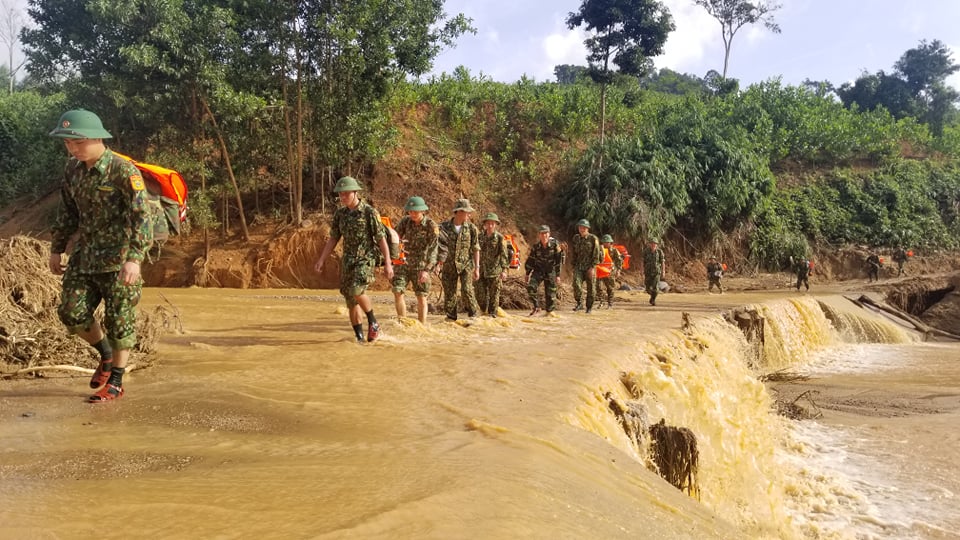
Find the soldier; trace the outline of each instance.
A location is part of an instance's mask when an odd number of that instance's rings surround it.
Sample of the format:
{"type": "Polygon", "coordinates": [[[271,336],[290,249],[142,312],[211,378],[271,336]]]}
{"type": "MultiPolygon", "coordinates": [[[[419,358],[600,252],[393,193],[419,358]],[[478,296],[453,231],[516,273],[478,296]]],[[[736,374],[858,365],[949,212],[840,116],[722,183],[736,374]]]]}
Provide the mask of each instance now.
{"type": "Polygon", "coordinates": [[[611,309],[616,287],[616,279],[622,271],[623,261],[623,257],[619,250],[613,247],[613,240],[611,235],[605,234],[601,239],[603,250],[603,260],[596,268],[597,284],[600,302],[602,305],[603,299],[602,288],[606,289],[607,309],[611,309]]]}
{"type": "Polygon", "coordinates": [[[805,285],[805,290],[809,291],[809,276],[811,269],[811,264],[809,260],[804,258],[798,260],[795,264],[794,270],[797,277],[796,288],[799,292],[801,284],[805,285]]]}
{"type": "Polygon", "coordinates": [[[453,210],[453,218],[440,224],[440,244],[438,257],[440,269],[440,274],[444,296],[444,307],[447,321],[456,321],[458,304],[457,289],[458,281],[469,318],[475,317],[479,309],[474,293],[473,282],[479,279],[479,265],[480,259],[479,232],[475,225],[469,221],[469,214],[474,211],[467,199],[459,199],[453,210]]]}
{"type": "Polygon", "coordinates": [[[894,252],[893,257],[893,261],[897,263],[898,272],[897,274],[898,278],[904,274],[904,265],[908,258],[908,254],[906,250],[901,246],[894,252]]]}
{"type": "Polygon", "coordinates": [[[412,196],[408,200],[404,208],[408,215],[401,219],[396,228],[396,232],[401,239],[406,253],[406,259],[403,265],[395,269],[392,287],[394,293],[396,311],[399,318],[406,317],[406,306],[404,297],[407,281],[411,284],[416,297],[418,321],[425,324],[427,309],[428,295],[431,284],[431,272],[437,264],[439,231],[439,225],[425,214],[429,208],[422,197],[412,196]]]}
{"type": "Polygon", "coordinates": [[[871,251],[865,262],[868,275],[868,283],[874,281],[879,281],[879,271],[882,264],[878,255],[871,251]]]}
{"type": "Polygon", "coordinates": [[[394,273],[385,231],[381,223],[378,211],[360,198],[358,193],[362,188],[356,179],[346,176],[339,179],[334,187],[342,206],[335,211],[331,221],[330,235],[315,266],[316,272],[321,272],[326,260],[341,238],[343,238],[343,253],[340,263],[340,292],[344,297],[349,313],[349,318],[358,342],[364,342],[362,316],[366,315],[368,324],[367,341],[372,343],[379,337],[380,327],[374,314],[371,300],[366,294],[367,287],[373,283],[378,249],[383,259],[387,279],[392,280],[394,273]]]}
{"type": "Polygon", "coordinates": [[[644,270],[645,284],[645,290],[650,296],[649,302],[651,306],[656,306],[656,298],[659,292],[659,283],[665,274],[665,260],[662,250],[658,249],[659,240],[655,238],[651,238],[647,246],[643,249],[642,256],[644,270]]]}
{"type": "Polygon", "coordinates": [[[551,313],[555,310],[557,290],[560,280],[560,272],[563,262],[563,252],[557,240],[550,236],[550,228],[546,225],[541,225],[538,234],[538,240],[532,247],[524,265],[527,289],[533,308],[529,315],[533,316],[540,312],[538,297],[539,284],[543,281],[545,296],[545,308],[547,313],[551,313]]]}
{"type": "Polygon", "coordinates": [[[708,292],[712,292],[714,285],[719,289],[720,294],[723,294],[723,290],[721,280],[723,273],[723,266],[718,261],[717,256],[711,256],[706,266],[708,281],[708,292]]]}
{"type": "Polygon", "coordinates": [[[145,185],[138,169],[106,148],[102,140],[113,138],[104,128],[98,116],[89,111],[79,109],[65,112],[49,136],[62,139],[71,158],[67,162],[60,191],[59,209],[53,226],[49,267],[54,275],[63,275],[63,290],[57,314],[69,332],[77,334],[99,352],[100,362],[90,381],[90,388],[101,389],[88,398],[88,402],[101,403],[118,399],[124,395],[122,380],[131,350],[136,343],[135,310],[142,293],[141,264],[152,240],[145,185]],[[68,241],[76,233],[77,237],[69,261],[62,260],[68,241]],[[104,304],[104,327],[93,314],[102,300],[104,304]]]}
{"type": "Polygon", "coordinates": [[[500,222],[496,213],[488,213],[482,222],[483,232],[480,236],[480,277],[477,283],[477,293],[480,309],[491,317],[496,318],[499,304],[502,280],[506,278],[509,262],[506,242],[504,236],[495,230],[500,222]]]}
{"type": "Polygon", "coordinates": [[[578,234],[573,238],[571,247],[573,274],[573,293],[576,304],[572,311],[583,311],[582,299],[586,288],[586,313],[591,313],[594,302],[596,289],[596,266],[603,261],[603,253],[598,238],[589,232],[590,224],[588,220],[582,218],[577,224],[578,234]]]}

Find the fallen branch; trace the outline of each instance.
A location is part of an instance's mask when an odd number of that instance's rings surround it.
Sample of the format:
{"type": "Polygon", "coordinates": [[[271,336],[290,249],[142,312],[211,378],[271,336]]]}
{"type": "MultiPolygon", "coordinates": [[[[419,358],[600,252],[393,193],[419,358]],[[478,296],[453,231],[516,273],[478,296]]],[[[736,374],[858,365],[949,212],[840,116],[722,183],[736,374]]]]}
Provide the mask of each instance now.
{"type": "Polygon", "coordinates": [[[925,333],[960,341],[960,335],[954,334],[935,328],[924,323],[903,311],[893,307],[883,304],[877,302],[865,295],[861,295],[856,302],[872,307],[881,311],[899,318],[911,324],[919,331],[925,333]]]}
{"type": "MultiPolygon", "coordinates": [[[[67,371],[80,373],[88,375],[92,375],[95,370],[91,368],[87,368],[71,365],[44,365],[42,366],[35,366],[24,368],[11,372],[0,372],[0,378],[7,379],[30,373],[48,371],[67,371]]],[[[130,364],[124,369],[128,373],[136,368],[136,364],[130,364]]]]}

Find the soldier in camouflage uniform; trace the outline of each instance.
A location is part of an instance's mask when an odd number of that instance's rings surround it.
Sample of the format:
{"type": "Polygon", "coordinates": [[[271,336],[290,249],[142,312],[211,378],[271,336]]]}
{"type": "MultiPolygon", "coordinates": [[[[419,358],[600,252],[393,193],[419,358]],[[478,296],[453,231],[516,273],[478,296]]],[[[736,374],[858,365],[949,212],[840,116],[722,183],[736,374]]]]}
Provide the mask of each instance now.
{"type": "Polygon", "coordinates": [[[622,270],[623,264],[623,256],[618,249],[613,247],[613,239],[611,235],[605,234],[601,239],[603,251],[603,260],[597,267],[597,284],[599,303],[602,304],[604,295],[601,293],[605,288],[607,309],[611,309],[614,297],[614,292],[616,288],[616,280],[622,270]]]}
{"type": "Polygon", "coordinates": [[[715,285],[719,290],[720,294],[723,294],[723,288],[721,282],[723,271],[723,265],[719,263],[716,256],[711,256],[706,266],[708,281],[708,292],[712,292],[715,285]]]}
{"type": "Polygon", "coordinates": [[[56,275],[63,275],[63,291],[57,315],[70,332],[77,334],[100,352],[101,361],[90,381],[90,388],[101,389],[87,399],[90,403],[100,403],[121,398],[124,392],[122,380],[132,347],[136,344],[135,309],[141,296],[142,284],[140,266],[150,245],[151,233],[145,185],[138,169],[106,148],[102,140],[112,138],[94,113],[84,110],[72,110],[63,114],[50,136],[62,139],[71,157],[65,168],[58,213],[53,227],[49,268],[56,275]],[[78,236],[65,266],[63,258],[70,238],[75,232],[78,236]],[[104,304],[104,328],[93,315],[101,300],[104,304]]]}
{"type": "Polygon", "coordinates": [[[418,320],[424,324],[426,320],[428,296],[431,283],[431,273],[437,263],[439,231],[437,223],[424,214],[429,208],[422,197],[413,196],[408,199],[404,209],[408,214],[397,224],[396,231],[402,241],[406,255],[405,263],[395,269],[392,287],[395,297],[395,305],[398,317],[402,318],[406,316],[406,305],[403,297],[407,282],[411,284],[416,296],[418,320]]]}
{"type": "Polygon", "coordinates": [[[453,211],[454,217],[440,224],[440,244],[438,257],[440,268],[440,274],[444,296],[444,306],[447,321],[456,321],[458,304],[457,287],[459,281],[464,304],[469,317],[475,317],[479,308],[474,292],[473,281],[479,280],[479,265],[480,261],[479,232],[476,226],[469,221],[469,214],[474,211],[467,199],[459,199],[453,211]]]}
{"type": "Polygon", "coordinates": [[[341,238],[343,238],[343,253],[340,263],[340,292],[344,296],[357,342],[363,342],[362,317],[366,316],[368,324],[367,341],[372,342],[379,338],[380,328],[373,311],[371,299],[366,295],[367,288],[374,280],[374,274],[379,252],[383,259],[387,278],[392,280],[394,273],[385,232],[377,210],[360,199],[358,192],[362,189],[356,179],[348,176],[339,179],[333,190],[338,193],[342,206],[335,211],[331,222],[330,235],[315,266],[316,272],[321,272],[327,259],[341,238]]]}
{"type": "Polygon", "coordinates": [[[581,219],[577,224],[578,234],[573,238],[571,248],[571,255],[573,270],[573,293],[576,304],[573,311],[581,311],[583,307],[582,301],[584,290],[586,290],[586,313],[591,313],[595,299],[596,287],[596,266],[603,261],[603,252],[597,237],[589,232],[590,227],[589,220],[581,219]]]}
{"type": "Polygon", "coordinates": [[[650,296],[649,302],[651,306],[656,306],[656,298],[659,292],[659,283],[662,279],[665,273],[665,260],[662,250],[658,249],[659,241],[655,238],[651,238],[642,253],[645,290],[650,296]]]}
{"type": "Polygon", "coordinates": [[[502,280],[506,278],[507,269],[509,264],[506,241],[503,235],[495,230],[500,222],[496,213],[488,213],[484,218],[482,225],[484,231],[480,236],[480,277],[477,283],[477,294],[481,311],[496,319],[502,285],[502,280]]]}
{"type": "Polygon", "coordinates": [[[538,234],[538,240],[532,247],[524,265],[528,294],[533,306],[530,316],[540,313],[540,305],[538,299],[538,292],[540,283],[544,283],[545,303],[546,313],[552,313],[556,307],[557,290],[560,280],[560,273],[563,262],[563,253],[559,244],[556,239],[550,237],[550,228],[546,225],[541,225],[538,234]]]}

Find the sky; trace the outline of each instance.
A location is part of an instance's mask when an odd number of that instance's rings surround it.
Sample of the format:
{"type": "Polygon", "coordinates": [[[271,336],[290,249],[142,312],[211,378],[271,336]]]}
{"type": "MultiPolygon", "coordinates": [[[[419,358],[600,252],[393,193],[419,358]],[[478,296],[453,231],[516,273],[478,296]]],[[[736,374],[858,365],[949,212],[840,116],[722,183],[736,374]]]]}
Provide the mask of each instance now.
{"type": "MultiPolygon", "coordinates": [[[[924,40],[939,39],[954,51],[953,59],[960,64],[960,0],[778,0],[783,7],[773,15],[783,31],[775,35],[760,25],[742,28],[734,38],[728,75],[741,80],[741,87],[780,76],[786,84],[800,84],[806,79],[830,81],[836,85],[855,80],[863,72],[890,71],[903,53],[924,40]]],[[[538,81],[554,81],[553,68],[561,64],[586,65],[583,31],[567,29],[565,21],[570,12],[578,10],[582,0],[445,0],[445,11],[449,14],[462,13],[471,18],[478,33],[461,36],[454,47],[440,53],[429,76],[452,71],[459,65],[466,66],[472,75],[482,74],[497,81],[512,82],[525,75],[538,81]]],[[[654,59],[656,66],[702,77],[710,70],[723,71],[723,48],[719,23],[691,0],[662,0],[674,17],[676,30],[669,35],[664,54],[654,59]]],[[[2,0],[3,4],[23,10],[25,16],[26,0],[2,0]]],[[[960,89],[960,72],[948,81],[960,89]]],[[[0,63],[6,63],[6,50],[1,50],[0,63]]]]}
{"type": "MultiPolygon", "coordinates": [[[[743,27],[734,38],[727,76],[741,80],[741,87],[777,77],[789,84],[801,84],[805,79],[830,81],[836,85],[855,80],[862,72],[893,71],[893,65],[904,52],[919,45],[921,40],[939,40],[951,48],[954,60],[960,64],[960,0],[778,0],[783,7],[773,15],[781,30],[780,34],[771,33],[761,25],[743,27]]],[[[446,0],[445,10],[449,14],[462,13],[473,20],[477,33],[461,36],[454,48],[445,50],[436,58],[432,75],[452,72],[459,64],[467,67],[472,75],[482,74],[497,81],[512,82],[525,75],[538,81],[554,81],[553,67],[562,64],[586,65],[585,34],[580,30],[568,30],[565,21],[569,13],[580,9],[581,0],[446,0]]],[[[664,54],[654,59],[656,66],[702,77],[711,69],[722,72],[724,52],[719,23],[691,0],[662,0],[675,20],[676,30],[669,35],[664,54]]],[[[960,89],[959,72],[948,81],[960,89]]]]}

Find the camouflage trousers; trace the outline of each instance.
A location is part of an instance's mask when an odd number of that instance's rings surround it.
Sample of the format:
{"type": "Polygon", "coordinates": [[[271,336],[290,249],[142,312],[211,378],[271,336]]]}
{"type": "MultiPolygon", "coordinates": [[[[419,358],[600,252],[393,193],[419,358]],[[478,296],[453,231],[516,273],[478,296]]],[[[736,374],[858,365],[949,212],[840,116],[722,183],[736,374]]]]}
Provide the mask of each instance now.
{"type": "Polygon", "coordinates": [[[114,350],[132,349],[136,344],[136,314],[135,309],[140,299],[142,290],[142,280],[133,285],[123,285],[119,279],[119,272],[110,272],[91,274],[72,272],[69,266],[63,278],[63,289],[57,314],[70,333],[75,333],[89,330],[94,322],[94,313],[102,300],[104,307],[104,330],[114,350]]]}
{"type": "Polygon", "coordinates": [[[584,295],[584,288],[586,292],[586,308],[591,309],[594,303],[597,284],[595,274],[591,278],[588,274],[589,269],[575,269],[573,273],[573,293],[576,306],[582,306],[582,299],[584,295]]]}
{"type": "Polygon", "coordinates": [[[430,275],[428,271],[428,279],[421,284],[418,279],[420,271],[414,265],[405,264],[403,265],[395,265],[394,268],[395,273],[392,282],[392,291],[395,293],[403,293],[408,282],[411,284],[414,292],[417,297],[423,297],[428,295],[431,283],[430,275]]]}
{"type": "Polygon", "coordinates": [[[457,286],[459,282],[463,302],[469,316],[474,318],[480,309],[475,296],[471,269],[467,269],[460,272],[456,271],[454,263],[443,265],[441,273],[441,281],[444,298],[444,308],[447,318],[456,320],[458,305],[460,299],[457,294],[457,286]]]}
{"type": "Polygon", "coordinates": [[[721,293],[723,290],[721,282],[721,278],[715,277],[709,277],[708,280],[708,292],[713,290],[714,286],[718,288],[721,293]]]}
{"type": "Polygon", "coordinates": [[[375,261],[367,258],[345,258],[341,261],[340,274],[340,293],[344,296],[348,311],[357,305],[356,297],[365,294],[369,285],[373,283],[375,278],[374,273],[375,261]]]}
{"type": "Polygon", "coordinates": [[[661,279],[661,274],[657,273],[655,274],[645,274],[644,284],[645,290],[650,296],[650,301],[651,303],[655,302],[656,298],[659,293],[659,283],[661,279]]]}
{"type": "Polygon", "coordinates": [[[597,299],[601,302],[603,301],[605,296],[608,305],[612,305],[614,298],[614,292],[616,289],[616,279],[612,274],[606,277],[597,279],[597,299]]]}
{"type": "Polygon", "coordinates": [[[500,295],[502,287],[502,281],[499,275],[492,277],[482,277],[477,281],[476,292],[479,305],[481,312],[495,316],[500,305],[500,295]]]}
{"type": "Polygon", "coordinates": [[[548,313],[554,311],[556,307],[557,290],[556,275],[552,273],[543,275],[535,272],[530,277],[527,287],[528,295],[534,308],[540,308],[539,297],[539,289],[541,281],[544,286],[545,301],[544,308],[548,313]]]}

